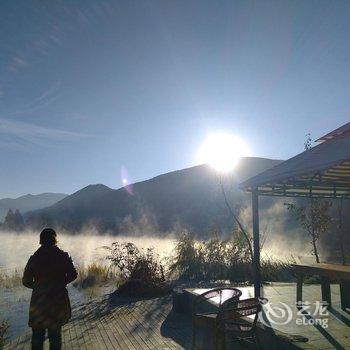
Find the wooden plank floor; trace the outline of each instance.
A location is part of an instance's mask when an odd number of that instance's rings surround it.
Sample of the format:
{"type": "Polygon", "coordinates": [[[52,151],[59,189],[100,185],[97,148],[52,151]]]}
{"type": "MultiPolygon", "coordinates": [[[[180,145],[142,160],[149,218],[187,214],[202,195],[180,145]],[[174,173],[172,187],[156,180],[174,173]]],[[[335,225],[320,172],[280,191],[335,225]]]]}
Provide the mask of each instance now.
{"type": "MultiPolygon", "coordinates": [[[[73,319],[63,328],[63,349],[67,350],[84,349],[111,349],[140,350],[191,349],[191,321],[188,316],[179,314],[172,311],[172,302],[171,297],[158,298],[138,301],[127,299],[111,299],[108,295],[83,304],[73,306],[73,319]]],[[[340,305],[339,286],[335,285],[331,286],[333,306],[326,317],[328,321],[328,328],[311,325],[301,326],[295,321],[299,318],[295,304],[296,290],[295,284],[272,284],[264,286],[263,292],[273,306],[281,306],[281,302],[289,305],[293,313],[291,321],[286,324],[280,322],[272,325],[272,329],[280,332],[291,338],[294,347],[302,349],[350,349],[350,314],[341,310],[340,305]],[[306,338],[306,342],[300,339],[306,338]]],[[[23,350],[30,349],[30,333],[28,332],[5,346],[6,350],[18,349],[23,350]]],[[[308,285],[304,287],[304,299],[312,303],[321,299],[320,285],[308,285]]],[[[242,287],[242,299],[251,297],[253,293],[253,287],[242,287]]],[[[227,349],[238,349],[237,344],[231,344],[227,349]]],[[[48,349],[48,341],[46,340],[44,349],[48,349]]]]}
{"type": "MultiPolygon", "coordinates": [[[[63,349],[69,350],[82,349],[116,349],[135,350],[144,349],[149,350],[154,349],[189,349],[191,329],[189,320],[184,316],[173,314],[171,310],[172,304],[171,297],[158,298],[149,300],[135,301],[124,299],[112,300],[108,296],[88,303],[73,307],[73,318],[63,329],[63,349]]],[[[5,346],[5,350],[16,349],[30,349],[30,331],[5,346]]],[[[45,349],[48,349],[48,340],[45,340],[45,349]]]]}
{"type": "MultiPolygon", "coordinates": [[[[267,298],[270,306],[264,305],[263,310],[266,319],[268,312],[270,321],[269,327],[263,326],[270,336],[278,334],[287,340],[287,344],[293,345],[293,347],[301,349],[320,349],[324,350],[337,349],[341,350],[350,349],[350,312],[341,310],[339,285],[331,285],[332,303],[332,307],[327,310],[323,316],[317,311],[315,302],[322,300],[320,285],[303,285],[303,300],[307,303],[306,314],[300,314],[296,306],[296,284],[292,283],[274,283],[263,286],[263,296],[267,298]],[[327,326],[324,328],[320,325],[310,323],[316,319],[327,321],[327,326]],[[269,312],[269,307],[274,308],[275,314],[269,312]],[[290,319],[287,323],[287,317],[281,317],[282,314],[286,316],[290,314],[290,319]],[[301,320],[305,324],[300,324],[301,320]]],[[[254,293],[253,287],[244,287],[239,288],[242,292],[241,299],[253,297],[254,293]]],[[[201,293],[207,289],[198,289],[192,288],[188,290],[196,294],[201,293]]],[[[273,346],[265,347],[263,347],[270,350],[273,346]]],[[[232,345],[232,349],[236,348],[232,345]]]]}
{"type": "Polygon", "coordinates": [[[303,285],[303,301],[309,303],[305,312],[309,314],[304,316],[299,314],[296,305],[296,284],[273,284],[264,288],[264,294],[275,306],[282,302],[290,306],[293,313],[293,317],[291,321],[286,324],[274,324],[272,327],[284,333],[295,335],[307,338],[307,342],[298,344],[299,348],[330,349],[350,349],[350,313],[342,310],[340,306],[340,296],[339,285],[331,285],[332,307],[327,310],[325,316],[318,313],[314,314],[316,310],[315,302],[322,300],[320,285],[303,285]],[[314,325],[310,324],[304,325],[297,324],[297,319],[307,322],[313,319],[327,320],[327,327],[325,328],[319,325],[314,325]]]}

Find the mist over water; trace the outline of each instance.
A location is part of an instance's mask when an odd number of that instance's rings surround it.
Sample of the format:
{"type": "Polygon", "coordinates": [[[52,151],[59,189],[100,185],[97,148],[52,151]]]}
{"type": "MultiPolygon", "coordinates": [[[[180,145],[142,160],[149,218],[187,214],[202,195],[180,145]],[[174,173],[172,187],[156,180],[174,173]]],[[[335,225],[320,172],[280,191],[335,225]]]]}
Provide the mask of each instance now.
{"type": "MultiPolygon", "coordinates": [[[[109,251],[101,247],[106,246],[111,246],[112,243],[118,241],[119,243],[128,242],[135,243],[139,249],[151,247],[154,247],[155,252],[161,256],[168,256],[174,248],[175,240],[170,236],[163,238],[151,236],[125,236],[99,235],[92,229],[86,230],[79,234],[62,233],[58,232],[58,246],[69,253],[73,260],[75,266],[79,268],[95,262],[108,265],[109,261],[105,259],[109,251]]],[[[11,276],[17,271],[20,277],[23,270],[30,256],[40,247],[39,242],[39,232],[29,232],[19,233],[0,231],[0,273],[11,276]]],[[[27,329],[29,301],[31,291],[21,285],[8,288],[3,285],[0,288],[0,321],[5,317],[10,326],[7,336],[12,339],[27,329]]],[[[72,303],[85,301],[88,295],[70,285],[69,290],[70,296],[72,303]]]]}
{"type": "MultiPolygon", "coordinates": [[[[93,232],[88,232],[74,235],[66,233],[58,235],[58,246],[62,249],[68,252],[77,266],[85,266],[95,261],[108,264],[108,262],[105,258],[109,252],[101,247],[105,246],[109,246],[116,241],[120,243],[127,242],[135,243],[138,248],[143,248],[154,247],[155,252],[162,256],[170,255],[175,245],[175,239],[170,236],[163,238],[148,236],[124,236],[98,235],[93,232]]],[[[40,247],[39,242],[39,232],[28,232],[19,234],[11,232],[0,232],[1,247],[0,256],[0,269],[12,271],[16,269],[22,270],[31,255],[40,247]]]]}
{"type": "MultiPolygon", "coordinates": [[[[58,233],[58,246],[69,253],[73,260],[75,265],[80,266],[86,266],[94,262],[98,262],[104,264],[108,264],[106,257],[109,252],[101,247],[106,246],[110,246],[114,242],[133,242],[139,249],[153,247],[156,253],[163,257],[171,255],[176,244],[176,235],[169,235],[163,238],[152,236],[142,236],[122,235],[114,236],[106,234],[102,235],[97,234],[92,230],[81,234],[58,233]]],[[[0,269],[9,272],[16,270],[22,271],[30,256],[40,247],[39,242],[39,232],[33,232],[18,233],[8,232],[0,232],[1,245],[0,258],[0,269]]],[[[277,235],[277,232],[281,232],[279,227],[280,223],[276,220],[273,225],[273,231],[269,230],[262,251],[262,257],[266,256],[277,258],[283,260],[290,260],[292,256],[298,262],[313,262],[313,257],[311,256],[309,246],[301,240],[292,240],[288,234],[284,235],[277,235]]]]}
{"type": "MultiPolygon", "coordinates": [[[[275,200],[275,203],[261,210],[259,221],[260,221],[260,242],[262,247],[261,252],[261,257],[271,257],[285,261],[290,261],[292,260],[298,263],[314,263],[315,259],[311,253],[311,245],[309,244],[309,240],[305,232],[296,225],[291,225],[287,220],[286,210],[282,200],[275,200]]],[[[252,213],[251,206],[245,206],[240,212],[239,218],[248,232],[252,232],[252,213]]]]}
{"type": "MultiPolygon", "coordinates": [[[[118,235],[100,234],[92,227],[88,227],[77,234],[66,232],[58,232],[58,246],[68,252],[77,266],[86,266],[94,262],[109,264],[106,258],[108,251],[101,247],[110,246],[114,242],[134,242],[139,249],[153,247],[156,253],[162,257],[171,255],[176,244],[176,238],[180,232],[166,233],[161,237],[151,234],[141,235],[141,232],[152,232],[149,226],[142,224],[126,232],[133,232],[133,234],[118,235]]],[[[260,220],[260,227],[262,248],[261,257],[271,257],[286,261],[294,260],[298,263],[314,263],[314,258],[311,254],[311,247],[307,235],[298,228],[287,221],[285,207],[281,201],[277,201],[261,211],[260,220]]],[[[0,269],[12,271],[16,269],[23,270],[28,259],[39,247],[39,232],[32,232],[17,233],[0,231],[0,269]]],[[[240,210],[240,219],[248,232],[252,232],[251,221],[251,206],[246,206],[240,210]]]]}

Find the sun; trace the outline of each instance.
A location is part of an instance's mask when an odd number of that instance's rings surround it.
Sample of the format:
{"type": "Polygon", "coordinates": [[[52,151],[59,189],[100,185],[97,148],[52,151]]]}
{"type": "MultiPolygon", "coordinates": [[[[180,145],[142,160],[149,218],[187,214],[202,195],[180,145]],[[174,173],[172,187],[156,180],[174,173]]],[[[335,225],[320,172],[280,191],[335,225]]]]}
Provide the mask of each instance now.
{"type": "Polygon", "coordinates": [[[218,133],[214,134],[210,134],[205,140],[199,149],[197,158],[198,164],[207,163],[213,167],[216,171],[226,173],[232,171],[239,161],[240,157],[249,155],[249,151],[248,147],[244,141],[238,137],[232,134],[226,133],[218,133]]]}

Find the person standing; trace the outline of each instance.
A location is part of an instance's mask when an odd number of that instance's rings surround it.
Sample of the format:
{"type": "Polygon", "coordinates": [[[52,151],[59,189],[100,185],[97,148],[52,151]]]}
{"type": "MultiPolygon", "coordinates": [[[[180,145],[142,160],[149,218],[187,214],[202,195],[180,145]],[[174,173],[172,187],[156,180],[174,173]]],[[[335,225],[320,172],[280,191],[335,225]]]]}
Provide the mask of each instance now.
{"type": "Polygon", "coordinates": [[[71,317],[71,308],[68,293],[66,286],[77,278],[77,273],[72,261],[68,254],[57,247],[57,236],[55,231],[50,228],[45,228],[40,234],[40,243],[41,247],[30,257],[24,271],[22,282],[24,286],[33,290],[29,310],[29,320],[28,324],[32,329],[32,350],[42,350],[45,338],[46,329],[48,333],[50,346],[50,350],[60,350],[62,346],[61,328],[71,317]]]}

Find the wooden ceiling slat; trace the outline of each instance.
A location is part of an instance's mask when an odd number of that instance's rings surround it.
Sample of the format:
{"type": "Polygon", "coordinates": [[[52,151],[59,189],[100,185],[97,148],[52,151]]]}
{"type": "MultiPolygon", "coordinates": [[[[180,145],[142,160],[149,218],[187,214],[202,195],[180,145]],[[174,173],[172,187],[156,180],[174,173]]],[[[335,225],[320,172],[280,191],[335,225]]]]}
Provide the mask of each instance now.
{"type": "Polygon", "coordinates": [[[327,172],[346,172],[350,171],[350,167],[342,168],[332,167],[334,168],[330,168],[325,171],[327,172]]]}
{"type": "Polygon", "coordinates": [[[344,177],[348,177],[350,176],[350,172],[348,173],[344,173],[330,172],[326,172],[328,173],[324,173],[321,177],[326,176],[333,176],[344,177]]]}
{"type": "Polygon", "coordinates": [[[350,171],[348,172],[328,172],[324,173],[323,177],[325,175],[341,176],[345,176],[346,177],[350,176],[350,171]]]}
{"type": "Polygon", "coordinates": [[[325,179],[338,179],[340,181],[345,181],[350,180],[350,177],[346,176],[338,176],[330,175],[326,175],[322,177],[322,182],[325,179]]]}
{"type": "Polygon", "coordinates": [[[345,182],[350,180],[350,176],[340,176],[326,175],[328,176],[323,176],[321,181],[325,181],[325,179],[333,179],[339,181],[345,181],[345,182]]]}
{"type": "MultiPolygon", "coordinates": [[[[257,187],[259,194],[269,196],[303,197],[346,198],[350,198],[350,159],[326,169],[322,169],[313,173],[304,174],[275,182],[267,183],[257,187]]],[[[247,191],[251,191],[254,189],[250,187],[247,191]]]]}
{"type": "Polygon", "coordinates": [[[348,172],[327,172],[322,175],[323,176],[327,175],[338,176],[349,177],[350,175],[350,171],[348,172]]]}
{"type": "Polygon", "coordinates": [[[312,194],[310,197],[309,193],[302,194],[298,193],[279,193],[269,192],[263,193],[265,192],[259,192],[259,195],[265,196],[280,197],[286,197],[291,198],[295,197],[306,198],[311,198],[309,197],[316,198],[329,198],[329,199],[333,198],[350,199],[350,194],[337,194],[335,195],[330,193],[328,194],[312,194]]]}
{"type": "Polygon", "coordinates": [[[349,168],[350,164],[349,165],[342,163],[341,165],[337,165],[330,168],[335,169],[343,169],[345,170],[349,168]]]}

